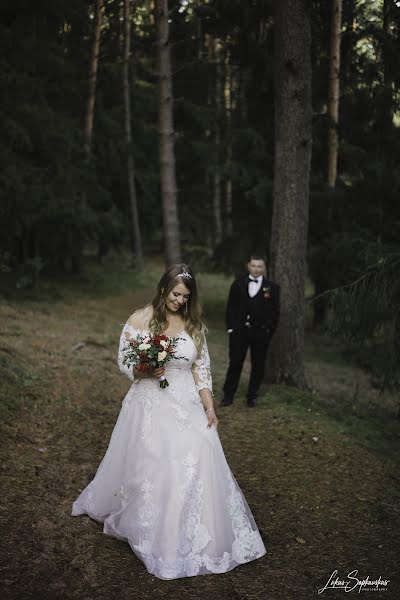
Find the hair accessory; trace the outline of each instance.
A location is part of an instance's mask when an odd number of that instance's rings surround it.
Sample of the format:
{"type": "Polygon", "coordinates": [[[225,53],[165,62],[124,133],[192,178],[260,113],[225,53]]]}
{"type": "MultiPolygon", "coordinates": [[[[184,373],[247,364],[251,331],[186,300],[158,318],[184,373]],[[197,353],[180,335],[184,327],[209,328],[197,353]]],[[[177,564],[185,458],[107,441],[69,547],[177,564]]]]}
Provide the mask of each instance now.
{"type": "Polygon", "coordinates": [[[178,274],[178,276],[190,278],[191,280],[192,276],[185,268],[181,273],[178,274]]]}

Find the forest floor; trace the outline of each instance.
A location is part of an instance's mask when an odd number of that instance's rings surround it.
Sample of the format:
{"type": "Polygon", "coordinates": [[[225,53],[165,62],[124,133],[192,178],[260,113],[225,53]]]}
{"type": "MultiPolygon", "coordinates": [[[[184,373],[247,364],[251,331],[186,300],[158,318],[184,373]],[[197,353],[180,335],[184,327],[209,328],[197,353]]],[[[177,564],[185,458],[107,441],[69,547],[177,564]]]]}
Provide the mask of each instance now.
{"type": "MultiPolygon", "coordinates": [[[[71,504],[93,476],[105,452],[129,382],[119,372],[115,361],[120,330],[132,310],[148,301],[163,266],[154,264],[141,276],[112,264],[90,271],[74,282],[60,282],[43,290],[42,296],[0,300],[0,330],[2,483],[0,500],[2,575],[2,600],[179,600],[306,600],[319,597],[344,598],[346,591],[328,589],[317,595],[335,569],[342,580],[355,569],[360,579],[390,579],[383,598],[400,599],[399,562],[400,536],[400,422],[394,416],[396,399],[370,388],[368,376],[343,358],[339,344],[323,336],[307,336],[307,369],[314,393],[306,393],[277,386],[265,388],[256,409],[248,409],[243,402],[248,364],[234,406],[219,409],[219,432],[229,464],[251,508],[268,550],[264,557],[225,574],[164,581],[149,575],[127,544],[103,534],[101,525],[86,516],[71,517],[71,504]]],[[[209,343],[217,402],[227,364],[227,344],[223,324],[223,309],[230,281],[220,276],[200,275],[199,280],[209,325],[209,343]]]]}

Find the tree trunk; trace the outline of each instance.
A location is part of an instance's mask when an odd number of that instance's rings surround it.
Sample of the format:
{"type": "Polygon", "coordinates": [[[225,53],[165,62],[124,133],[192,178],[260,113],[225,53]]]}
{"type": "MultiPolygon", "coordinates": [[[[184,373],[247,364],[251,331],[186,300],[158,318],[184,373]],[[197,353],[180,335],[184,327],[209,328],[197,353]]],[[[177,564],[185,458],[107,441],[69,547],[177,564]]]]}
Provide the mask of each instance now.
{"type": "Polygon", "coordinates": [[[226,152],[227,178],[225,186],[225,203],[226,225],[226,235],[228,238],[233,236],[232,198],[232,181],[229,172],[232,167],[232,139],[231,124],[232,102],[232,87],[231,74],[230,53],[228,49],[225,60],[225,77],[224,96],[226,120],[226,152]]]}
{"type": "Polygon", "coordinates": [[[86,112],[84,134],[84,146],[86,154],[89,155],[91,150],[93,127],[95,99],[97,77],[101,30],[102,22],[103,4],[103,0],[96,0],[95,11],[94,33],[91,57],[89,77],[89,88],[88,92],[86,112]]]}
{"type": "Polygon", "coordinates": [[[220,123],[221,115],[221,96],[222,92],[221,77],[221,49],[220,40],[210,35],[206,35],[209,62],[215,64],[215,89],[213,85],[209,93],[209,104],[215,106],[215,127],[212,132],[215,136],[214,140],[215,150],[215,158],[212,172],[213,192],[212,190],[214,226],[214,247],[218,246],[222,241],[221,195],[221,167],[220,163],[221,141],[220,123]]]}
{"type": "Polygon", "coordinates": [[[277,333],[274,338],[269,360],[268,379],[294,385],[301,388],[306,387],[303,361],[304,357],[305,303],[304,293],[306,269],[306,249],[308,225],[309,181],[311,154],[311,102],[310,17],[308,0],[282,0],[276,4],[275,27],[275,153],[272,226],[271,239],[271,276],[281,287],[281,314],[277,333]]]}
{"type": "MultiPolygon", "coordinates": [[[[221,207],[221,183],[220,166],[218,162],[216,162],[213,175],[213,203],[214,225],[214,246],[218,246],[222,241],[222,230],[221,207]]],[[[217,161],[218,161],[220,153],[219,149],[220,145],[220,138],[219,131],[217,131],[215,141],[216,145],[217,161]]]]}
{"type": "MultiPolygon", "coordinates": [[[[339,108],[340,61],[340,50],[341,38],[342,16],[342,0],[331,0],[331,25],[330,48],[329,82],[328,99],[328,117],[330,121],[328,133],[328,154],[327,177],[327,183],[330,188],[335,188],[337,176],[338,146],[338,130],[339,108]]],[[[329,212],[332,213],[332,205],[329,212]]]]}
{"type": "Polygon", "coordinates": [[[383,74],[384,78],[383,85],[384,102],[383,103],[382,118],[383,124],[382,128],[383,138],[387,138],[391,131],[393,126],[393,101],[392,74],[389,65],[391,61],[388,50],[391,36],[391,30],[393,2],[390,0],[384,0],[383,9],[383,29],[384,33],[382,58],[383,62],[383,74]]]}
{"type": "MultiPolygon", "coordinates": [[[[330,45],[329,79],[328,94],[328,104],[327,113],[329,120],[327,151],[327,184],[330,189],[334,190],[337,178],[338,146],[339,102],[340,77],[341,40],[342,18],[342,0],[331,0],[330,45]]],[[[313,302],[313,328],[323,330],[326,326],[329,309],[329,304],[327,296],[322,296],[313,302]]],[[[315,295],[319,296],[322,292],[326,291],[326,278],[324,273],[317,274],[314,280],[315,290],[315,295]]],[[[327,206],[327,219],[329,231],[332,232],[332,227],[334,204],[334,194],[329,194],[329,198],[327,206]]]]}
{"type": "Polygon", "coordinates": [[[181,262],[181,250],[180,243],[175,164],[172,78],[170,40],[169,42],[168,0],[156,0],[156,13],[159,59],[159,112],[160,144],[161,190],[163,212],[163,220],[165,244],[165,258],[167,266],[172,264],[181,262]]]}
{"type": "Polygon", "coordinates": [[[129,74],[131,37],[130,31],[131,11],[130,4],[132,0],[124,0],[124,44],[123,67],[123,87],[125,126],[125,137],[127,149],[127,159],[128,181],[129,194],[131,210],[133,234],[133,242],[136,266],[140,269],[143,268],[143,257],[141,235],[138,211],[137,199],[135,181],[135,174],[134,159],[132,151],[131,114],[130,93],[130,72],[129,74]]]}

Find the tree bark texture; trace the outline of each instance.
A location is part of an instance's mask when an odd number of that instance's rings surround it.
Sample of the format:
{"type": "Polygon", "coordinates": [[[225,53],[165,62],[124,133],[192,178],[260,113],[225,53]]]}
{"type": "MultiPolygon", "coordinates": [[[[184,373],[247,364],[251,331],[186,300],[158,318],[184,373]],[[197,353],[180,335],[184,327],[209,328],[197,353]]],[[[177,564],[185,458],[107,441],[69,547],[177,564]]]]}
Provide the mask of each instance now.
{"type": "Polygon", "coordinates": [[[131,0],[124,0],[124,37],[123,74],[124,120],[125,137],[127,150],[127,160],[128,182],[129,195],[131,210],[132,224],[133,242],[136,266],[140,269],[143,267],[143,256],[141,235],[138,211],[138,207],[135,180],[135,170],[134,159],[132,151],[131,110],[130,87],[130,70],[131,24],[131,0]]]}
{"type": "Polygon", "coordinates": [[[311,108],[310,11],[308,0],[281,0],[276,4],[275,25],[275,158],[274,169],[273,208],[271,239],[271,276],[281,287],[281,314],[278,329],[273,341],[266,378],[304,388],[306,385],[303,360],[304,356],[305,303],[304,293],[306,269],[306,248],[308,227],[309,181],[312,141],[311,122],[312,112],[311,108]]]}
{"type": "Polygon", "coordinates": [[[86,110],[84,134],[84,146],[86,154],[90,155],[92,141],[96,88],[98,65],[100,46],[101,29],[102,25],[103,0],[96,0],[95,11],[95,16],[94,31],[89,74],[89,86],[86,110]]]}
{"type": "Polygon", "coordinates": [[[327,177],[327,183],[330,188],[334,188],[336,184],[337,174],[338,148],[339,101],[340,81],[340,64],[341,42],[342,12],[342,0],[331,0],[331,24],[330,47],[329,78],[328,101],[328,117],[330,121],[330,125],[328,131],[328,154],[327,177]]]}
{"type": "Polygon", "coordinates": [[[169,36],[168,9],[168,0],[156,0],[156,13],[159,59],[159,112],[160,144],[161,190],[163,212],[163,221],[165,244],[165,259],[167,266],[181,262],[181,254],[177,197],[177,191],[175,165],[174,135],[173,104],[172,71],[171,66],[171,52],[169,36]]]}

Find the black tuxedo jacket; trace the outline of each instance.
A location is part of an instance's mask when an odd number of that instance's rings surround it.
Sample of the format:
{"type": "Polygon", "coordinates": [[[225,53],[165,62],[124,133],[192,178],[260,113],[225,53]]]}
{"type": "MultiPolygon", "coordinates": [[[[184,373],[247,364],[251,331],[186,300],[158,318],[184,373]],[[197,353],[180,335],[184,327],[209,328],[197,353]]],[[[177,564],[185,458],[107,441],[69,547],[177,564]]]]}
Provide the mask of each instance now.
{"type": "MultiPolygon", "coordinates": [[[[280,310],[280,287],[275,283],[269,280],[264,277],[260,290],[254,298],[253,310],[259,327],[266,329],[272,334],[276,329],[278,322],[280,310]],[[270,288],[265,293],[262,288],[270,288]]],[[[236,330],[240,329],[244,327],[247,319],[249,299],[248,290],[249,274],[240,277],[233,282],[230,289],[226,310],[226,328],[236,330]]]]}

